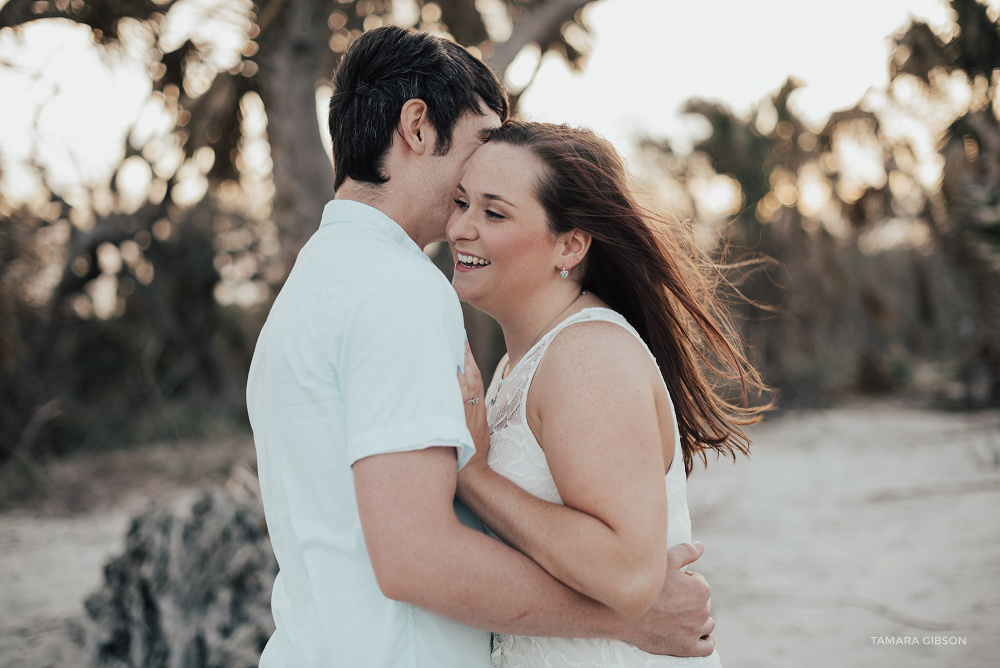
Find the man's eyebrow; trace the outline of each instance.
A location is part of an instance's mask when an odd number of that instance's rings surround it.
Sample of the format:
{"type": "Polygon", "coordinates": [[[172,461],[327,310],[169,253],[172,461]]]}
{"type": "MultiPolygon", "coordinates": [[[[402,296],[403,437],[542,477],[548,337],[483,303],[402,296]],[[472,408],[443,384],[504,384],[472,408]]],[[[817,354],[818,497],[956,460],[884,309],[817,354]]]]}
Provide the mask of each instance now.
{"type": "Polygon", "coordinates": [[[463,194],[467,194],[464,188],[460,182],[457,186],[457,187],[463,194]]]}

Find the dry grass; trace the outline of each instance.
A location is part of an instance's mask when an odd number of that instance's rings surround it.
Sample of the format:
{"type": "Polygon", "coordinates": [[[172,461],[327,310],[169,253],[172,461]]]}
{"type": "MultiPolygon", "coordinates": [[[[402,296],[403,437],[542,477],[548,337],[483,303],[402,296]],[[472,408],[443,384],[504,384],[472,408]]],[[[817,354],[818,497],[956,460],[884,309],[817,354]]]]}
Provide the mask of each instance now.
{"type": "Polygon", "coordinates": [[[204,482],[226,483],[235,466],[255,466],[256,459],[252,438],[249,434],[235,434],[198,441],[164,442],[99,453],[80,453],[44,462],[10,462],[0,469],[0,511],[21,510],[48,516],[67,516],[109,508],[129,497],[140,496],[150,498],[181,488],[189,488],[204,482]]]}

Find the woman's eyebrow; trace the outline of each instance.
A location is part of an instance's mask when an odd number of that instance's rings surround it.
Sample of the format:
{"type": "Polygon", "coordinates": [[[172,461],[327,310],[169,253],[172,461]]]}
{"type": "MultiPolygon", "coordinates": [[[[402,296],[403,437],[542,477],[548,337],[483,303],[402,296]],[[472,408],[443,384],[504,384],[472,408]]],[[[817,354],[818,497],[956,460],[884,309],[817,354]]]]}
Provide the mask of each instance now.
{"type": "MultiPolygon", "coordinates": [[[[484,199],[501,201],[515,208],[519,207],[507,199],[500,195],[491,193],[483,193],[481,195],[484,199]]],[[[463,194],[467,194],[466,190],[460,182],[457,186],[458,190],[462,192],[463,194]]]]}
{"type": "Polygon", "coordinates": [[[507,199],[497,194],[489,193],[483,193],[482,196],[485,199],[502,201],[512,207],[517,208],[517,205],[511,202],[507,199]]]}

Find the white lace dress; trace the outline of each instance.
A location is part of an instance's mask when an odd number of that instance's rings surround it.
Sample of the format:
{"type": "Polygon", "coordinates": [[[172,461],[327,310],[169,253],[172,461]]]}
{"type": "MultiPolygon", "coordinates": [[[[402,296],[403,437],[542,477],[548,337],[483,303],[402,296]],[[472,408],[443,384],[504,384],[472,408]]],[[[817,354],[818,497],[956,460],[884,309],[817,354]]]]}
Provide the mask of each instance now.
{"type": "MultiPolygon", "coordinates": [[[[595,321],[617,323],[642,341],[638,334],[620,314],[607,308],[592,307],[571,315],[540,339],[502,380],[501,373],[496,373],[486,396],[491,445],[488,460],[489,467],[537,497],[555,503],[562,503],[543,451],[534,437],[526,419],[526,402],[529,386],[544,352],[557,334],[571,324],[595,321]]],[[[669,666],[691,668],[722,667],[717,652],[707,657],[685,658],[651,655],[623,641],[604,639],[551,638],[493,634],[493,668],[648,668],[669,666]]],[[[686,496],[686,479],[679,435],[675,439],[674,458],[665,478],[668,503],[668,546],[691,541],[691,528],[686,496]]],[[[671,409],[676,434],[676,420],[671,409]]]]}

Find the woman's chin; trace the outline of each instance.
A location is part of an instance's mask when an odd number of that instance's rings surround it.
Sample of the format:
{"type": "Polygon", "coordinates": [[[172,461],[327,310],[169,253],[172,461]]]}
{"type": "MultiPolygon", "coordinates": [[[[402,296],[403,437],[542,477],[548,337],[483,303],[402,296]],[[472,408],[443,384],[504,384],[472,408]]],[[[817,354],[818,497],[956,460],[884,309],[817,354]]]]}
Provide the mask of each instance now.
{"type": "Polygon", "coordinates": [[[452,285],[460,301],[464,303],[468,303],[474,305],[472,301],[475,297],[474,291],[470,290],[470,286],[465,285],[463,280],[457,275],[455,275],[452,281],[452,285]]]}
{"type": "Polygon", "coordinates": [[[480,291],[469,285],[459,277],[456,277],[457,280],[453,280],[452,284],[460,301],[468,304],[482,311],[483,297],[480,291]]]}

